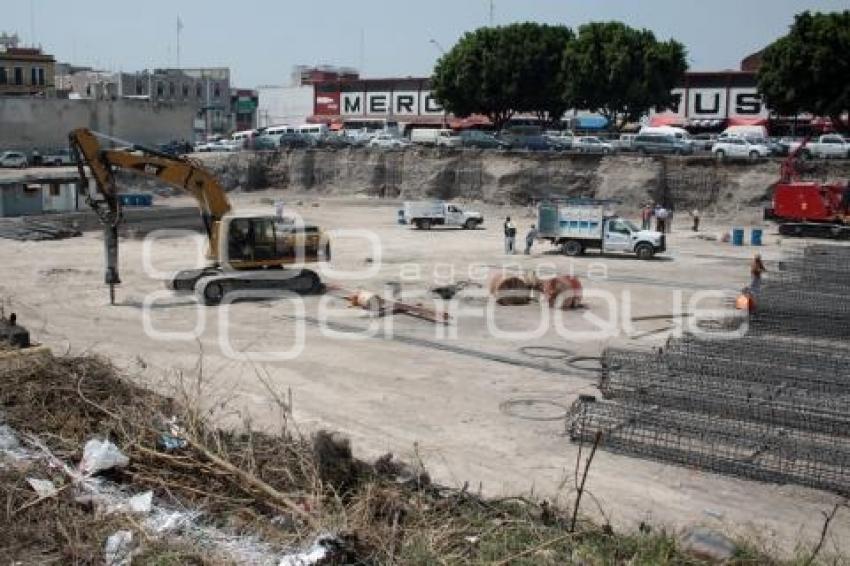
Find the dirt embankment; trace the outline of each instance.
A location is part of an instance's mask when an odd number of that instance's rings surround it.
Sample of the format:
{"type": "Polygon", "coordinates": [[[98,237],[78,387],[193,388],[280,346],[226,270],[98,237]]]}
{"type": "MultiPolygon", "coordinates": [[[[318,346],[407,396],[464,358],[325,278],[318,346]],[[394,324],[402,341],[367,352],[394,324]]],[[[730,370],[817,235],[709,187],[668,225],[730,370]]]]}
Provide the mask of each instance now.
{"type": "MultiPolygon", "coordinates": [[[[738,163],[718,163],[709,156],[660,158],[620,155],[607,157],[586,155],[466,151],[415,148],[405,151],[383,151],[363,149],[333,150],[295,150],[267,153],[215,154],[196,156],[219,176],[228,188],[248,190],[273,187],[338,196],[359,195],[407,199],[428,198],[482,200],[486,202],[522,204],[550,196],[578,196],[614,199],[631,206],[650,200],[665,201],[679,209],[695,206],[721,213],[733,213],[769,200],[770,191],[779,174],[780,160],[769,160],[758,164],[738,163]]],[[[850,161],[805,163],[805,176],[838,179],[850,177],[850,161]]]]}

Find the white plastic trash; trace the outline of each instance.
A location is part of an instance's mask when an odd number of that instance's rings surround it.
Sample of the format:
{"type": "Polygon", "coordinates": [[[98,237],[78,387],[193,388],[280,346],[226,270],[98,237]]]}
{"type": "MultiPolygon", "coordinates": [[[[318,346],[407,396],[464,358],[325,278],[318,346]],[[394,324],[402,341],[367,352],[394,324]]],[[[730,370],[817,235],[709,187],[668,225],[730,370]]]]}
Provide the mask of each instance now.
{"type": "Polygon", "coordinates": [[[79,466],[80,471],[86,475],[92,475],[102,471],[114,468],[121,468],[126,467],[129,463],[129,458],[121,452],[119,448],[108,440],[91,439],[85,444],[83,456],[79,466]]]}
{"type": "Polygon", "coordinates": [[[116,532],[108,537],[105,546],[105,564],[108,566],[130,566],[133,552],[133,536],[132,531],[122,530],[116,532]]]}
{"type": "Polygon", "coordinates": [[[52,497],[59,492],[52,481],[33,478],[27,478],[27,481],[39,497],[44,498],[52,497]]]}

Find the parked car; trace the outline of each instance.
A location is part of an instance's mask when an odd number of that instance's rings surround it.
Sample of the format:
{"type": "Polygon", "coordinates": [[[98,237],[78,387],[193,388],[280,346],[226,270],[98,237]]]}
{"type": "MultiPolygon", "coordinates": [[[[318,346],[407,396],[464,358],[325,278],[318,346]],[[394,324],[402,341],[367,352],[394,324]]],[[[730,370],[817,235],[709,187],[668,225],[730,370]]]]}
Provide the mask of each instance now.
{"type": "Polygon", "coordinates": [[[545,135],[547,141],[551,144],[554,149],[566,151],[572,149],[575,138],[574,134],[570,131],[547,131],[545,135]]]}
{"type": "Polygon", "coordinates": [[[24,153],[16,151],[7,151],[0,154],[0,167],[13,167],[24,168],[29,164],[26,156],[24,153]]]}
{"type": "Polygon", "coordinates": [[[279,148],[278,141],[274,136],[264,135],[259,135],[253,139],[253,146],[254,150],[262,151],[273,150],[279,148]]]}
{"type": "MultiPolygon", "coordinates": [[[[157,151],[174,156],[182,155],[191,152],[192,148],[187,142],[172,141],[167,143],[157,145],[157,151]]],[[[45,162],[49,158],[45,155],[45,162]]]]}
{"type": "Polygon", "coordinates": [[[712,152],[718,160],[733,159],[748,159],[752,162],[770,156],[770,149],[765,145],[753,143],[742,137],[735,136],[733,137],[726,137],[718,140],[712,148],[712,152]]]}
{"type": "Polygon", "coordinates": [[[410,131],[409,139],[412,143],[425,145],[436,146],[442,133],[446,133],[447,135],[451,135],[452,131],[446,128],[415,128],[410,131]]]}
{"type": "Polygon", "coordinates": [[[593,136],[582,136],[575,139],[572,147],[581,153],[586,153],[609,154],[614,152],[614,147],[611,143],[603,141],[597,137],[593,136]]]}
{"type": "Polygon", "coordinates": [[[645,155],[654,154],[670,154],[687,155],[693,153],[693,144],[689,141],[677,138],[675,135],[669,134],[647,133],[640,133],[634,140],[632,145],[636,151],[645,155]]]}
{"type": "Polygon", "coordinates": [[[491,134],[477,130],[466,130],[459,133],[460,140],[463,147],[483,149],[507,149],[511,146],[506,142],[497,138],[491,134]]]}
{"type": "Polygon", "coordinates": [[[64,166],[69,166],[74,164],[74,156],[69,149],[65,148],[47,152],[40,158],[43,165],[64,166]]]}
{"type": "Polygon", "coordinates": [[[306,148],[311,147],[315,144],[312,139],[306,135],[296,132],[284,132],[271,137],[276,138],[277,146],[283,148],[306,148]]]}
{"type": "Polygon", "coordinates": [[[321,147],[334,148],[338,149],[350,147],[354,144],[354,140],[344,135],[328,133],[316,139],[316,146],[321,147]]]}
{"type": "Polygon", "coordinates": [[[401,149],[409,145],[409,142],[391,134],[387,133],[379,133],[372,138],[367,144],[370,148],[393,149],[401,149]]]}
{"type": "Polygon", "coordinates": [[[438,134],[436,142],[436,147],[459,147],[463,144],[460,136],[451,130],[441,130],[438,134]]]}
{"type": "MultiPolygon", "coordinates": [[[[838,134],[826,134],[808,142],[801,152],[801,156],[805,158],[817,157],[826,159],[833,158],[850,158],[850,142],[838,134]]],[[[802,142],[793,142],[790,147],[790,151],[793,151],[799,147],[802,142]]]]}
{"type": "Polygon", "coordinates": [[[523,149],[533,151],[548,151],[553,147],[547,138],[541,134],[534,134],[519,132],[503,132],[500,136],[501,141],[510,145],[511,149],[523,149]]]}
{"type": "Polygon", "coordinates": [[[713,133],[701,133],[691,137],[693,143],[694,149],[697,150],[710,151],[718,139],[718,135],[713,133]]]}
{"type": "Polygon", "coordinates": [[[635,134],[621,134],[618,139],[611,142],[614,147],[617,151],[628,152],[634,151],[633,143],[634,139],[638,136],[635,134]]]}

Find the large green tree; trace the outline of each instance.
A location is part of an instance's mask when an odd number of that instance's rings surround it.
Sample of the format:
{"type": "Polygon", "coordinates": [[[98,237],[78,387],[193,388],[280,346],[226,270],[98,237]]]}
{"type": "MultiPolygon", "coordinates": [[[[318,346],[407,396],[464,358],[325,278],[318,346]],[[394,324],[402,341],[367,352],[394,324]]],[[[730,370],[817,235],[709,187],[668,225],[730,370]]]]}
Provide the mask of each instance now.
{"type": "Polygon", "coordinates": [[[565,79],[564,99],[577,108],[600,113],[608,120],[611,127],[621,128],[625,123],[637,121],[653,107],[666,108],[673,102],[671,91],[682,79],[687,68],[686,51],[682,44],[674,40],[659,42],[651,31],[634,29],[620,22],[594,22],[580,27],[576,39],[568,44],[565,50],[563,68],[565,79]]]}
{"type": "Polygon", "coordinates": [[[432,79],[432,91],[445,109],[459,116],[474,114],[486,115],[498,130],[517,112],[531,112],[557,120],[567,107],[563,99],[562,58],[566,44],[572,39],[572,32],[566,27],[532,23],[519,23],[501,27],[483,28],[465,34],[451,50],[443,55],[436,64],[432,79]]]}
{"type": "Polygon", "coordinates": [[[850,111],[850,11],[835,13],[811,13],[807,11],[797,15],[789,33],[769,46],[763,54],[763,62],[758,74],[759,89],[765,101],[772,110],[788,115],[806,112],[819,116],[830,117],[835,125],[840,125],[842,115],[850,111]]]}

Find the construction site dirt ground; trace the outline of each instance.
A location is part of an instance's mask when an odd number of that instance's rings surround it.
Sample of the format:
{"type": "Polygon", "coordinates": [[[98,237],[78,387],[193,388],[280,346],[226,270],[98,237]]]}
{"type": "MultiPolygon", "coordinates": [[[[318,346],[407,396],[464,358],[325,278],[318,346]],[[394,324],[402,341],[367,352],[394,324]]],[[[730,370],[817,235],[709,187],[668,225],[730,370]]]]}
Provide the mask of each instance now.
{"type": "MultiPolygon", "coordinates": [[[[597,356],[608,344],[645,348],[664,344],[672,320],[648,319],[620,329],[617,336],[590,336],[594,317],[608,317],[613,307],[620,321],[718,307],[748,282],[750,257],[760,251],[770,268],[786,248],[800,247],[801,241],[781,241],[768,228],[764,248],[740,247],[700,238],[689,230],[690,219],[679,213],[664,256],[648,262],[625,256],[565,258],[545,244],[536,243],[531,256],[504,255],[501,222],[509,213],[519,226],[519,247],[534,219],[529,209],[473,205],[485,215],[484,229],[416,231],[396,223],[398,203],[368,199],[333,200],[268,191],[231,195],[236,209],[272,211],[272,201],[283,198],[288,209],[332,231],[333,271],[322,273],[332,292],[304,298],[303,304],[284,299],[240,302],[229,306],[203,307],[191,297],[171,294],[150,270],[166,273],[198,264],[204,239],[186,234],[168,234],[150,244],[132,235],[121,241],[121,277],[116,306],[110,306],[103,282],[103,244],[99,233],[46,243],[2,241],[0,295],[35,339],[59,352],[101,352],[143,384],[168,391],[182,376],[196,376],[201,365],[203,402],[232,408],[233,425],[248,417],[254,426],[276,428],[280,412],[269,391],[291,392],[295,419],[303,432],[327,427],[348,434],[359,457],[371,458],[389,451],[408,461],[419,458],[437,481],[494,496],[530,494],[564,502],[571,498],[578,447],[565,435],[563,413],[580,394],[597,394],[595,370],[568,366],[556,351],[526,347],[560,348],[575,356],[597,356]],[[486,284],[490,272],[506,265],[519,272],[547,264],[556,272],[580,276],[585,292],[584,308],[554,314],[539,304],[494,307],[487,318],[486,284]],[[463,280],[474,280],[455,305],[454,323],[446,326],[403,315],[373,319],[341,297],[350,289],[381,292],[388,281],[400,281],[405,295],[424,292],[419,301],[432,301],[429,288],[463,280]],[[246,350],[270,359],[239,359],[246,350]]],[[[839,499],[833,494],[795,486],[759,483],[603,452],[597,454],[589,474],[585,513],[609,519],[615,528],[635,528],[642,522],[674,530],[698,523],[759,541],[764,548],[790,554],[800,545],[810,548],[820,537],[824,514],[839,499]]],[[[831,524],[826,549],[850,553],[850,517],[840,512],[831,524]]],[[[730,228],[728,223],[706,219],[700,234],[715,235],[730,228]]],[[[191,200],[173,198],[168,205],[191,206],[191,200]]]]}

